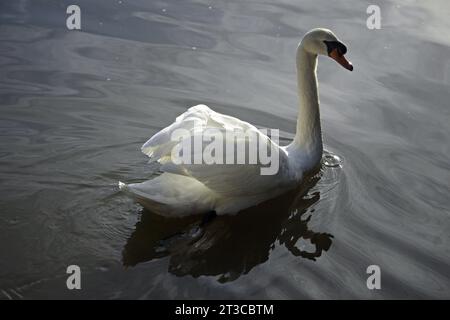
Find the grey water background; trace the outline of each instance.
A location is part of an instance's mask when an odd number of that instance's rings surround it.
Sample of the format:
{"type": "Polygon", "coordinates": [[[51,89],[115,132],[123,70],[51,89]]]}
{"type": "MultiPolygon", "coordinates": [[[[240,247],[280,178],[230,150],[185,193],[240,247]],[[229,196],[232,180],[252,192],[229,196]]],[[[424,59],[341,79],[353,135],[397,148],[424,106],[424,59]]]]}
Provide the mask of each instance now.
{"type": "Polygon", "coordinates": [[[2,299],[95,298],[147,299],[152,298],[264,298],[289,299],[316,298],[450,298],[449,142],[450,98],[450,5],[445,1],[381,1],[382,30],[366,29],[366,8],[372,1],[338,1],[256,0],[86,1],[19,0],[0,2],[0,295],[2,299]],[[294,132],[297,113],[295,49],[306,30],[318,26],[331,28],[348,46],[348,57],[356,67],[352,74],[329,59],[320,57],[318,67],[324,147],[342,159],[342,167],[325,167],[302,189],[236,216],[216,219],[199,234],[192,233],[199,218],[167,220],[146,211],[118,191],[117,181],[135,182],[152,178],[156,170],[138,150],[145,141],[193,104],[204,103],[217,111],[235,116],[259,126],[283,130],[286,144],[294,132]],[[70,4],[79,4],[82,12],[82,31],[69,31],[66,27],[66,8],[70,4]],[[66,267],[72,264],[81,266],[82,290],[66,289],[66,267]],[[382,290],[366,289],[366,267],[373,264],[380,266],[382,290]]]}

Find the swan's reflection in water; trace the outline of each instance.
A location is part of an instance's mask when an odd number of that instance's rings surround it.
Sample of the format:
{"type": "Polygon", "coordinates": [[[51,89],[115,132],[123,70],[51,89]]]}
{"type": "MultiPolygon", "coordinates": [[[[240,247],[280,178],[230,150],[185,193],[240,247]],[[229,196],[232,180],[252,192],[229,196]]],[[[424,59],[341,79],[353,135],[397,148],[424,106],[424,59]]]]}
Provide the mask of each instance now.
{"type": "Polygon", "coordinates": [[[241,212],[234,216],[218,216],[200,228],[201,217],[192,217],[180,219],[168,219],[143,210],[141,220],[136,224],[136,228],[126,243],[123,253],[123,265],[128,266],[133,266],[139,263],[170,255],[169,272],[178,276],[190,275],[197,277],[202,275],[219,276],[218,281],[223,282],[235,280],[241,275],[247,273],[254,267],[268,260],[270,253],[274,248],[277,241],[280,245],[284,245],[293,255],[313,260],[329,249],[332,243],[332,235],[311,230],[308,225],[314,210],[308,209],[320,199],[320,192],[311,190],[321,177],[319,173],[301,187],[282,196],[241,212]],[[299,247],[299,242],[305,242],[309,243],[310,250],[306,250],[299,247]]]}

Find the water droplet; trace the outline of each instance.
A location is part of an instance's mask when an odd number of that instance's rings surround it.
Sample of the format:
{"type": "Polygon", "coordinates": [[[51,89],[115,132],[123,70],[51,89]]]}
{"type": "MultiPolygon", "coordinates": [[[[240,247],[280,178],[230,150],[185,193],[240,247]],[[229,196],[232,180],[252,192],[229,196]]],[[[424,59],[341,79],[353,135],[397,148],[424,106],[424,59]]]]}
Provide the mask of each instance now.
{"type": "Polygon", "coordinates": [[[340,167],[342,163],[342,160],[336,155],[330,153],[326,153],[323,157],[322,160],[324,165],[328,167],[340,167]]]}
{"type": "Polygon", "coordinates": [[[168,11],[166,9],[162,9],[162,12],[166,13],[164,12],[168,11]]]}
{"type": "Polygon", "coordinates": [[[211,10],[212,10],[212,6],[209,6],[208,9],[211,10]]]}
{"type": "Polygon", "coordinates": [[[198,48],[194,46],[193,45],[192,50],[196,50],[198,48]]]}

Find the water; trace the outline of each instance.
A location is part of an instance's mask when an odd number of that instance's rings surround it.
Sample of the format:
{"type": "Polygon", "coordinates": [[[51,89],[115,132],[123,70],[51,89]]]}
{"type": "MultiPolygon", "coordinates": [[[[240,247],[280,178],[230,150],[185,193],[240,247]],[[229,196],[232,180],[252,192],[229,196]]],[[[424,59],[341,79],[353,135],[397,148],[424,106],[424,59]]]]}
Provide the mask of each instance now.
{"type": "Polygon", "coordinates": [[[82,11],[82,31],[67,31],[65,9],[72,1],[21,0],[0,3],[0,209],[0,297],[5,298],[361,298],[450,298],[449,137],[450,66],[449,5],[444,1],[385,1],[381,4],[382,30],[367,30],[366,25],[368,1],[180,1],[76,1],[82,11]],[[234,217],[220,217],[199,230],[199,217],[169,221],[146,211],[118,191],[117,181],[138,182],[152,177],[156,170],[139,151],[141,144],[193,104],[204,103],[218,111],[232,115],[260,126],[281,129],[287,143],[296,129],[297,103],[294,60],[296,45],[306,30],[318,26],[331,28],[346,42],[355,70],[350,73],[329,59],[319,58],[319,74],[323,135],[328,155],[320,172],[299,189],[234,217]],[[66,289],[66,268],[75,263],[82,269],[82,291],[66,289]],[[382,290],[368,290],[366,268],[375,263],[382,271],[382,290]]]}

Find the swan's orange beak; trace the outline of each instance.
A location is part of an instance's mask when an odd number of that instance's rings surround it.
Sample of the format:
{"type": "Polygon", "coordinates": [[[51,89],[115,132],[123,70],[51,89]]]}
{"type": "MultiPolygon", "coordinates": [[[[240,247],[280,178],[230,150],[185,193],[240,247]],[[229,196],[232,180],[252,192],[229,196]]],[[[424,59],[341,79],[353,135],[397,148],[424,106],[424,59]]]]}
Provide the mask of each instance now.
{"type": "Polygon", "coordinates": [[[347,60],[344,56],[344,55],[339,52],[337,48],[335,48],[330,52],[329,56],[337,62],[342,66],[348,70],[353,71],[353,67],[352,63],[347,60]]]}

